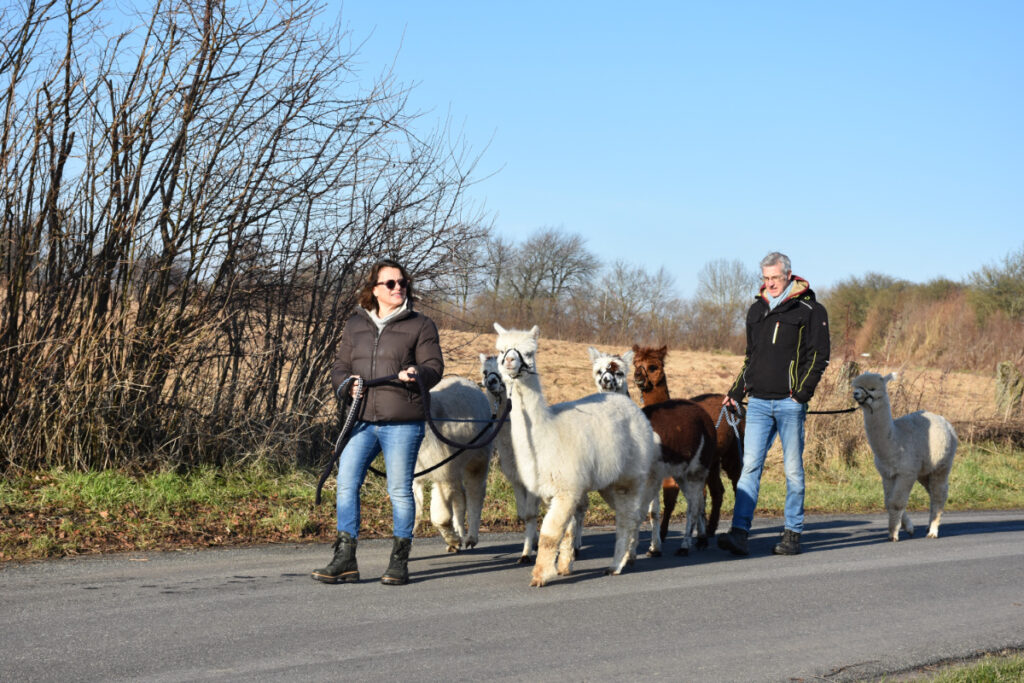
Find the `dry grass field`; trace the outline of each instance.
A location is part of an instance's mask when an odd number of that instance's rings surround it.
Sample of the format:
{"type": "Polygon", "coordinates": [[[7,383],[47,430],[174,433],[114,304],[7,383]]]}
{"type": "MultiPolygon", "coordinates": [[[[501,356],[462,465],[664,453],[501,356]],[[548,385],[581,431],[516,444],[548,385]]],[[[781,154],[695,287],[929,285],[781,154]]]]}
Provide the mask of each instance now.
{"type": "MultiPolygon", "coordinates": [[[[973,373],[950,372],[914,367],[878,367],[862,358],[857,360],[862,370],[885,373],[895,371],[899,372],[899,380],[894,386],[894,406],[909,405],[911,410],[926,408],[961,423],[996,419],[994,374],[988,377],[973,373]]],[[[551,403],[577,399],[595,391],[587,348],[591,344],[544,339],[542,329],[538,362],[546,398],[551,403]]],[[[724,393],[734,380],[742,365],[742,356],[670,349],[667,361],[667,373],[671,396],[684,398],[707,392],[724,393]]],[[[446,363],[446,373],[461,375],[479,381],[479,353],[494,354],[496,335],[443,330],[441,336],[446,363]]],[[[854,406],[839,377],[844,359],[833,359],[810,406],[811,410],[830,410],[854,406]]],[[[623,354],[628,348],[597,346],[601,351],[623,354]]],[[[631,394],[636,400],[638,393],[631,389],[631,394]]]]}

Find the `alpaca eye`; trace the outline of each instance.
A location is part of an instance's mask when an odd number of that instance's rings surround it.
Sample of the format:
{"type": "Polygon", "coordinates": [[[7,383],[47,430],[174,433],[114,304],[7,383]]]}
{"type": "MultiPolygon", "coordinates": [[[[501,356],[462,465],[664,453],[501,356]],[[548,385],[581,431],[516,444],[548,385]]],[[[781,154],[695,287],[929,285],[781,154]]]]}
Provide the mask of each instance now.
{"type": "Polygon", "coordinates": [[[656,365],[650,365],[646,368],[651,372],[656,371],[658,368],[658,366],[656,365]]]}

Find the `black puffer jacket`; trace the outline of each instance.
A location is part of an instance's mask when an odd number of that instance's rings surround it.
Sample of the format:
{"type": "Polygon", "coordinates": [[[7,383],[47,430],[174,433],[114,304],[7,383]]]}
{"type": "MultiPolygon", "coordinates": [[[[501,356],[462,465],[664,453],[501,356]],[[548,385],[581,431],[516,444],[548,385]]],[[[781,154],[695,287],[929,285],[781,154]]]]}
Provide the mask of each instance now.
{"type": "Polygon", "coordinates": [[[829,362],[830,344],[827,312],[815,297],[806,280],[793,275],[794,285],[788,298],[770,310],[763,287],[747,314],[746,324],[747,344],[744,364],[739,375],[728,393],[732,399],[739,401],[746,395],[762,399],[776,399],[792,397],[801,403],[807,403],[811,398],[822,374],[829,362]]]}
{"type": "MultiPolygon", "coordinates": [[[[439,382],[444,372],[444,364],[436,325],[427,317],[409,309],[386,323],[379,335],[378,328],[366,310],[357,305],[356,311],[346,322],[332,371],[332,383],[336,392],[341,384],[352,375],[358,375],[367,380],[388,376],[414,365],[419,367],[421,376],[428,390],[439,382]]],[[[367,389],[357,419],[374,423],[424,420],[424,409],[417,382],[406,383],[396,380],[388,384],[367,389]]]]}

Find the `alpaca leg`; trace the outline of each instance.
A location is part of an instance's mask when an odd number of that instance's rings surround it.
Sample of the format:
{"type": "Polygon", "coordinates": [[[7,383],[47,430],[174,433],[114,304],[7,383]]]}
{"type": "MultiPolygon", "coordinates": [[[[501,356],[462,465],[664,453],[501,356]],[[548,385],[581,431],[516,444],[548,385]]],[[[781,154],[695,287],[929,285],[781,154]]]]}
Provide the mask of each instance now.
{"type": "Polygon", "coordinates": [[[930,504],[929,528],[926,538],[938,538],[938,529],[948,495],[948,470],[940,470],[932,473],[926,478],[922,482],[929,494],[930,504]]]}
{"type": "Polygon", "coordinates": [[[453,525],[452,505],[453,487],[449,482],[434,482],[431,499],[430,514],[432,524],[438,529],[446,543],[448,553],[458,552],[461,540],[453,525]]]}
{"type": "Polygon", "coordinates": [[[426,480],[422,477],[413,479],[413,493],[415,506],[414,531],[419,530],[423,521],[423,516],[426,480]]]}
{"type": "Polygon", "coordinates": [[[708,474],[707,485],[711,500],[711,512],[707,522],[707,526],[703,546],[698,539],[698,548],[707,548],[707,539],[715,536],[719,522],[724,496],[725,489],[721,479],[721,468],[720,464],[716,463],[708,474]]]}
{"type": "Polygon", "coordinates": [[[530,586],[543,586],[557,574],[555,564],[556,554],[577,505],[577,501],[572,495],[560,495],[552,498],[545,516],[541,525],[536,562],[532,574],[530,586]]]}
{"type": "Polygon", "coordinates": [[[466,498],[466,521],[467,533],[463,540],[465,548],[472,548],[477,545],[479,538],[479,532],[485,495],[489,465],[489,459],[477,459],[467,464],[464,479],[466,498]]]}
{"type": "Polygon", "coordinates": [[[582,547],[582,534],[586,513],[589,508],[589,500],[588,495],[584,493],[574,513],[573,545],[574,557],[579,558],[582,547]]]}
{"type": "Polygon", "coordinates": [[[662,557],[662,536],[661,529],[663,525],[667,528],[663,521],[668,519],[667,511],[664,519],[661,515],[661,502],[658,488],[655,486],[653,491],[648,490],[644,497],[649,501],[647,508],[648,512],[647,516],[651,524],[651,538],[649,548],[647,552],[647,557],[662,557]]]}
{"type": "Polygon", "coordinates": [[[581,524],[578,517],[580,509],[578,505],[576,511],[570,519],[562,539],[559,545],[556,566],[556,570],[559,575],[566,576],[571,575],[573,562],[576,554],[576,541],[580,536],[579,529],[581,524]]]}
{"type": "Polygon", "coordinates": [[[704,523],[704,489],[707,471],[698,464],[696,468],[690,468],[683,479],[682,491],[687,504],[685,532],[677,555],[688,556],[691,543],[691,537],[695,530],[704,537],[704,544],[706,548],[706,527],[704,523]]]}
{"type": "MultiPolygon", "coordinates": [[[[643,506],[646,501],[647,489],[642,482],[636,482],[628,487],[621,487],[610,496],[614,502],[616,525],[615,553],[612,562],[606,570],[606,574],[619,575],[631,558],[631,550],[635,550],[637,542],[637,532],[643,512],[643,506]]],[[[604,497],[608,500],[609,496],[604,497]]]]}
{"type": "Polygon", "coordinates": [[[911,477],[897,475],[892,479],[886,501],[886,505],[889,516],[889,536],[891,541],[895,542],[899,541],[899,532],[900,524],[912,537],[913,533],[913,526],[906,511],[906,506],[909,499],[909,495],[915,479],[911,477]]]}
{"type": "Polygon", "coordinates": [[[662,484],[662,493],[664,504],[664,509],[660,524],[660,538],[662,542],[667,538],[671,517],[677,502],[680,491],[674,479],[670,478],[666,478],[662,484]]]}
{"type": "Polygon", "coordinates": [[[513,487],[516,503],[517,515],[525,524],[523,550],[518,562],[520,564],[530,563],[537,541],[539,506],[539,499],[531,494],[519,483],[514,483],[513,487]]]}

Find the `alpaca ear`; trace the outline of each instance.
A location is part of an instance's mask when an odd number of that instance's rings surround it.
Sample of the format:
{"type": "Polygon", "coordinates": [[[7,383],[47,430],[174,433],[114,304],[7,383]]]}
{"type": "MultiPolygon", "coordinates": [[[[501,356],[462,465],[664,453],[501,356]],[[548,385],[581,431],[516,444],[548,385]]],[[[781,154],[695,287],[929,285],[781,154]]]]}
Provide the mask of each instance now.
{"type": "Polygon", "coordinates": [[[634,354],[639,352],[640,351],[640,347],[638,344],[634,344],[632,347],[632,352],[633,350],[634,354]]]}
{"type": "Polygon", "coordinates": [[[481,363],[481,364],[485,364],[488,357],[486,354],[482,353],[479,354],[479,359],[481,363]]]}
{"type": "Polygon", "coordinates": [[[534,325],[530,331],[530,333],[535,339],[539,338],[540,331],[539,327],[540,326],[534,325]]]}
{"type": "Polygon", "coordinates": [[[601,355],[599,351],[595,347],[591,346],[588,349],[588,353],[592,363],[597,361],[597,360],[601,355]]]}
{"type": "Polygon", "coordinates": [[[494,322],[494,328],[499,335],[504,334],[508,331],[499,324],[500,323],[494,322]]]}
{"type": "Polygon", "coordinates": [[[624,363],[628,366],[633,366],[634,352],[632,349],[623,354],[622,358],[624,363]]]}
{"type": "Polygon", "coordinates": [[[895,380],[897,377],[898,373],[894,372],[890,373],[883,378],[883,382],[887,385],[890,381],[895,380]]]}
{"type": "Polygon", "coordinates": [[[664,359],[667,354],[667,345],[660,347],[657,352],[661,359],[664,359]]]}

